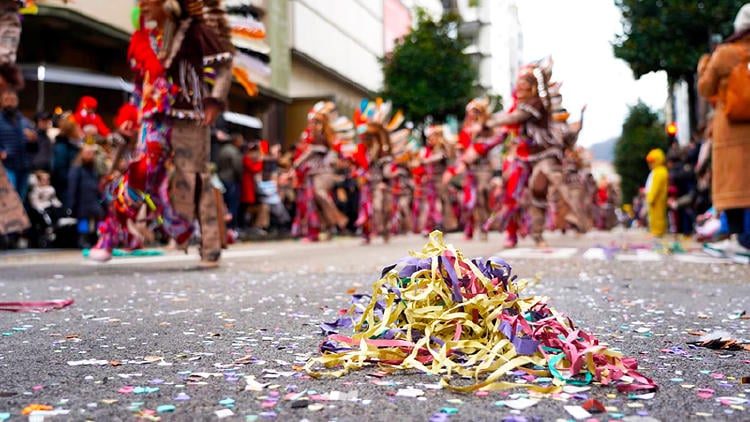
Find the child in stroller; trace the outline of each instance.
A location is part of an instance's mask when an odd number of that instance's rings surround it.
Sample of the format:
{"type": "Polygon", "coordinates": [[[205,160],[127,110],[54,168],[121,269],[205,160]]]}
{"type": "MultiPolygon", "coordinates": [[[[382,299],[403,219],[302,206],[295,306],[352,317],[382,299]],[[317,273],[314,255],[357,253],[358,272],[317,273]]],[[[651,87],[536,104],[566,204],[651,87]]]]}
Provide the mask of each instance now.
{"type": "Polygon", "coordinates": [[[54,246],[64,246],[66,236],[62,236],[65,227],[74,227],[76,221],[67,214],[53,187],[50,183],[50,174],[44,171],[38,171],[33,174],[32,188],[28,195],[29,213],[31,224],[30,246],[42,248],[54,246]]]}

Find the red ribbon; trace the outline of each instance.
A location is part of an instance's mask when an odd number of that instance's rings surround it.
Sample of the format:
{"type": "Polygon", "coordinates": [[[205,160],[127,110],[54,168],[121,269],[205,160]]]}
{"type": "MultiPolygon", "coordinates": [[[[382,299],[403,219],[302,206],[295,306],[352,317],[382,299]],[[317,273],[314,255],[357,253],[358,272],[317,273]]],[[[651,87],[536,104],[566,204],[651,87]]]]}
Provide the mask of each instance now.
{"type": "Polygon", "coordinates": [[[0,311],[21,312],[45,312],[66,307],[74,303],[72,297],[67,299],[46,301],[30,302],[0,302],[0,311]]]}

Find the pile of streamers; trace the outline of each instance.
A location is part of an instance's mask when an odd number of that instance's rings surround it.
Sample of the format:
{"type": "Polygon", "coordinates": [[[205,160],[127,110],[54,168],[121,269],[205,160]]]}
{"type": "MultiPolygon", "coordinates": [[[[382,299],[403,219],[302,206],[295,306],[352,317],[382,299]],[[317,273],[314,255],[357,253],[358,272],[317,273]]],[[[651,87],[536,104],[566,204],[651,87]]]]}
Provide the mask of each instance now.
{"type": "Polygon", "coordinates": [[[498,257],[465,259],[460,251],[444,243],[442,233],[434,230],[421,253],[413,252],[395,264],[385,268],[380,279],[373,286],[373,295],[354,295],[348,318],[320,326],[329,334],[320,346],[321,356],[308,360],[304,369],[313,377],[339,377],[350,371],[376,366],[387,372],[410,369],[441,376],[441,386],[455,391],[498,390],[520,387],[544,393],[558,392],[565,384],[585,385],[595,381],[605,385],[614,385],[621,392],[657,389],[657,385],[649,378],[637,372],[637,361],[601,344],[593,335],[577,328],[569,318],[548,307],[544,298],[519,296],[528,282],[511,275],[511,267],[498,257]],[[507,381],[506,375],[520,375],[548,381],[532,383],[507,381]],[[350,337],[336,333],[336,328],[353,325],[354,334],[350,337]]]}

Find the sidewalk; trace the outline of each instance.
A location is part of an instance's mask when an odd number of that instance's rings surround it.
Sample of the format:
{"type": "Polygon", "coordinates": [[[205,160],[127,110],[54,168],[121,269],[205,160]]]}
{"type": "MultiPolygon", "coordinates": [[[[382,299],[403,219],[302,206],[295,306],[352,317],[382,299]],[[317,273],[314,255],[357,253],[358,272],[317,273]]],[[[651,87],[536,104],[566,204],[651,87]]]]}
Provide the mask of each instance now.
{"type": "MultiPolygon", "coordinates": [[[[522,239],[516,248],[504,250],[501,245],[505,235],[496,232],[490,233],[489,241],[472,240],[466,241],[461,233],[448,233],[444,235],[447,241],[468,249],[480,249],[487,253],[516,258],[543,258],[547,259],[579,257],[585,259],[613,259],[612,255],[618,253],[622,260],[656,260],[654,256],[685,255],[711,257],[703,252],[702,244],[690,239],[679,239],[672,235],[659,239],[654,239],[645,230],[617,228],[611,231],[593,231],[580,236],[570,232],[565,234],[558,232],[546,233],[545,237],[549,244],[548,248],[536,248],[529,238],[522,239]],[[630,255],[637,256],[629,259],[630,255]]],[[[312,243],[302,243],[295,239],[261,240],[236,241],[225,250],[225,255],[228,259],[235,252],[259,248],[283,254],[290,247],[324,251],[333,247],[341,247],[345,250],[356,247],[359,252],[375,251],[379,249],[379,239],[369,246],[360,246],[361,238],[354,236],[337,236],[331,240],[312,243]]],[[[85,260],[82,249],[21,249],[0,252],[0,266],[23,265],[64,260],[85,260]]],[[[421,244],[425,238],[420,235],[406,234],[391,238],[391,246],[415,244],[421,244]]],[[[161,256],[186,256],[183,252],[163,246],[155,246],[143,249],[161,256]]],[[[187,256],[197,258],[197,248],[192,245],[187,256]]],[[[720,262],[718,257],[705,262],[720,262]]],[[[130,257],[120,259],[135,259],[130,257]]]]}

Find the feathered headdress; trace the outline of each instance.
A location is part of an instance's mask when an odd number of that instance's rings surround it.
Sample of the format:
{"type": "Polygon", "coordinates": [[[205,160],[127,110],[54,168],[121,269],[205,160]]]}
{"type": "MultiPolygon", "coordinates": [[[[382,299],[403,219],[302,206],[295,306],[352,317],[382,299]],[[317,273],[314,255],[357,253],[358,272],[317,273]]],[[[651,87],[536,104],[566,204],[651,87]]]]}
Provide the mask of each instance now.
{"type": "Polygon", "coordinates": [[[489,107],[490,102],[488,98],[474,98],[467,104],[465,109],[467,113],[470,110],[477,110],[481,116],[484,121],[489,117],[490,112],[489,107]]]}
{"type": "Polygon", "coordinates": [[[30,15],[38,13],[38,7],[35,1],[31,0],[26,1],[22,0],[15,0],[15,4],[19,9],[19,13],[30,15]]]}
{"type": "Polygon", "coordinates": [[[384,102],[382,98],[379,97],[374,100],[364,99],[362,100],[358,109],[355,109],[353,120],[359,134],[364,133],[368,124],[373,125],[380,125],[389,133],[395,131],[404,121],[403,111],[399,110],[391,117],[392,103],[389,101],[384,102]]]}
{"type": "Polygon", "coordinates": [[[231,38],[231,30],[226,11],[222,6],[221,0],[188,0],[188,10],[192,16],[200,16],[207,26],[215,30],[218,35],[223,47],[228,51],[233,52],[234,48],[231,38]]]}
{"type": "Polygon", "coordinates": [[[334,132],[339,140],[346,142],[351,142],[354,138],[356,134],[355,130],[354,125],[350,119],[344,116],[339,116],[332,122],[331,127],[334,132]]]}
{"type": "MultiPolygon", "coordinates": [[[[359,108],[355,109],[353,119],[357,134],[364,140],[375,138],[380,146],[380,150],[377,154],[383,154],[391,155],[393,152],[393,147],[399,144],[405,137],[396,131],[404,121],[403,113],[399,110],[391,117],[392,105],[390,101],[385,102],[379,97],[374,100],[363,99],[360,104],[359,108]]],[[[408,140],[408,130],[406,130],[406,137],[408,140]]]]}
{"type": "Polygon", "coordinates": [[[335,103],[331,101],[319,101],[308,111],[307,118],[309,120],[311,120],[317,115],[325,116],[324,117],[329,123],[334,121],[337,117],[337,109],[335,103]]]}
{"type": "Polygon", "coordinates": [[[566,122],[570,114],[563,105],[563,100],[560,91],[561,85],[562,87],[562,82],[552,82],[549,87],[550,109],[552,116],[553,120],[561,122],[566,122]]]}
{"type": "Polygon", "coordinates": [[[428,126],[424,130],[424,136],[425,140],[435,133],[440,133],[441,137],[441,142],[447,143],[452,145],[456,143],[456,138],[451,127],[447,122],[443,124],[435,124],[428,126]]]}
{"type": "MultiPolygon", "coordinates": [[[[13,3],[8,7],[17,7],[19,13],[26,15],[33,15],[38,13],[38,8],[37,4],[43,2],[42,0],[13,0],[9,3],[13,3]]],[[[69,0],[63,0],[63,3],[67,4],[69,0]]]]}
{"type": "Polygon", "coordinates": [[[330,127],[334,134],[335,141],[334,142],[335,148],[343,157],[356,160],[356,156],[358,149],[358,145],[355,141],[356,132],[355,131],[354,125],[350,119],[345,116],[338,116],[331,123],[330,127]]]}
{"type": "Polygon", "coordinates": [[[552,111],[550,90],[553,62],[551,56],[547,56],[528,65],[526,71],[533,75],[537,85],[538,94],[544,106],[548,111],[552,111]]]}

